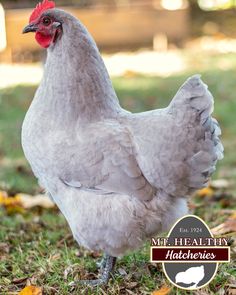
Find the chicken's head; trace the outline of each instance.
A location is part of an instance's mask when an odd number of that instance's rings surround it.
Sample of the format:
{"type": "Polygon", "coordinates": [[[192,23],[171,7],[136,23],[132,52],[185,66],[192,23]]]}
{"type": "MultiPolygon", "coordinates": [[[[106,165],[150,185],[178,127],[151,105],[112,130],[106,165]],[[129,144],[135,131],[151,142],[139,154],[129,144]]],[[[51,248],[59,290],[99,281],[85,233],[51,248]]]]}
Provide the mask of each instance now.
{"type": "Polygon", "coordinates": [[[47,48],[52,44],[56,42],[60,37],[62,33],[62,20],[58,19],[54,13],[53,15],[53,10],[51,9],[55,8],[55,4],[53,1],[43,0],[43,2],[39,3],[33,11],[29,19],[29,24],[23,29],[23,33],[34,32],[36,32],[35,37],[37,41],[42,47],[47,48]]]}

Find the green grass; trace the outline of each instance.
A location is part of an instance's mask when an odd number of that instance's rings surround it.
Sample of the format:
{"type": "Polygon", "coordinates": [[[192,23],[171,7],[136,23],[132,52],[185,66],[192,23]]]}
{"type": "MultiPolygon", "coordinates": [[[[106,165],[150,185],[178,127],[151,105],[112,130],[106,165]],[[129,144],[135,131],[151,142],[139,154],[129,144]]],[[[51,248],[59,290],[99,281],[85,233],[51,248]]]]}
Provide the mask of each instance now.
{"type": "Polygon", "coordinates": [[[20,134],[22,122],[27,108],[28,108],[35,91],[35,87],[19,86],[17,87],[0,90],[0,187],[7,190],[12,194],[22,191],[23,192],[33,193],[38,190],[37,183],[32,173],[30,168],[25,159],[23,153],[21,146],[20,134]]]}
{"type": "MultiPolygon", "coordinates": [[[[164,284],[170,285],[165,278],[160,264],[149,264],[149,247],[148,242],[141,250],[119,259],[117,269],[107,288],[92,290],[88,288],[79,286],[75,288],[68,286],[71,281],[81,278],[94,278],[97,274],[96,266],[97,254],[78,247],[71,235],[70,230],[63,216],[56,210],[36,210],[20,214],[8,215],[5,210],[0,208],[0,295],[6,295],[15,294],[25,286],[26,282],[44,287],[44,294],[147,294],[164,284]],[[121,273],[125,271],[127,275],[120,275],[119,268],[121,273]],[[68,269],[68,277],[64,276],[68,269]]],[[[222,138],[225,148],[225,158],[220,163],[215,178],[227,178],[232,184],[226,192],[222,192],[212,199],[191,199],[194,206],[193,212],[204,219],[210,227],[214,227],[225,220],[228,216],[224,211],[236,209],[235,201],[236,193],[235,181],[236,175],[236,160],[235,156],[236,144],[236,101],[235,97],[236,89],[236,56],[231,54],[226,56],[212,57],[200,65],[200,58],[197,54],[192,69],[184,73],[165,78],[159,77],[147,77],[135,75],[128,77],[114,78],[113,82],[122,105],[129,110],[136,112],[167,106],[179,87],[188,76],[201,71],[203,80],[207,83],[215,98],[215,110],[214,115],[218,120],[222,128],[222,138]],[[223,62],[227,65],[226,70],[217,69],[223,62]]],[[[0,189],[7,190],[11,195],[20,192],[35,194],[40,190],[28,164],[23,155],[20,142],[20,131],[23,118],[33,96],[36,87],[30,86],[20,86],[16,87],[0,90],[0,189]]],[[[220,264],[219,270],[214,280],[204,289],[202,294],[223,294],[221,290],[226,289],[229,284],[235,284],[235,268],[236,256],[232,253],[231,264],[220,264]]],[[[194,292],[187,292],[172,288],[171,294],[194,294],[194,292]]]]}

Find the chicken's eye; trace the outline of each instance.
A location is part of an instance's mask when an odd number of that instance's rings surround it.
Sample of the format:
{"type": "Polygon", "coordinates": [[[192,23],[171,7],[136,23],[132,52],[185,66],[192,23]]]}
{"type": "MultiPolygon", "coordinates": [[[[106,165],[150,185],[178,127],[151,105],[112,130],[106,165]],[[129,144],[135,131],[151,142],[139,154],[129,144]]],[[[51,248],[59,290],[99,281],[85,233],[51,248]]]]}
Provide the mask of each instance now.
{"type": "Polygon", "coordinates": [[[51,23],[51,19],[48,17],[44,17],[43,19],[43,23],[46,27],[47,26],[51,23]]]}

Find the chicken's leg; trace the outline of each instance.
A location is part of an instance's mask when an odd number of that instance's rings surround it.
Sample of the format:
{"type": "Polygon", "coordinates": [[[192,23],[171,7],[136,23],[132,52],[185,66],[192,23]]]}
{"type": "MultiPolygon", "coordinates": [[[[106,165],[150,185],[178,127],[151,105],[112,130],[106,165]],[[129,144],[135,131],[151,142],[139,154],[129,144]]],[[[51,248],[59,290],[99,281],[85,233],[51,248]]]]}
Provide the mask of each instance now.
{"type": "Polygon", "coordinates": [[[108,282],[115,265],[116,261],[116,257],[105,255],[102,261],[100,266],[101,274],[100,278],[95,280],[82,280],[78,281],[78,283],[93,286],[97,286],[105,284],[109,283],[108,282]]]}
{"type": "Polygon", "coordinates": [[[104,254],[102,257],[102,259],[100,261],[96,262],[97,267],[101,270],[100,271],[101,273],[103,269],[104,269],[106,265],[107,257],[110,255],[104,254]]]}

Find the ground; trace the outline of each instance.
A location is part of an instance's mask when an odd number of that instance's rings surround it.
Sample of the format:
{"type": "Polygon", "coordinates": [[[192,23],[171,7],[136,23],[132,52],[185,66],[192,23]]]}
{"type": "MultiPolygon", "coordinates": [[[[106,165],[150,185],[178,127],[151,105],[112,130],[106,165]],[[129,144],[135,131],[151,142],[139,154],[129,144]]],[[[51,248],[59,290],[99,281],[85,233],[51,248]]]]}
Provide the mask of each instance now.
{"type": "MultiPolygon", "coordinates": [[[[97,275],[96,262],[99,258],[100,253],[93,253],[81,248],[74,242],[69,228],[63,216],[55,209],[46,210],[39,208],[22,212],[8,211],[0,207],[0,295],[6,295],[15,294],[24,287],[26,283],[43,287],[44,294],[148,294],[166,285],[171,288],[169,294],[227,294],[232,286],[236,286],[236,259],[235,242],[231,241],[231,264],[219,264],[219,270],[214,280],[205,288],[199,291],[190,292],[179,290],[171,285],[166,279],[162,270],[161,264],[150,264],[149,259],[149,246],[148,242],[141,250],[119,259],[115,274],[108,287],[93,290],[83,287],[74,288],[69,286],[70,282],[78,278],[93,278],[97,275]]],[[[193,196],[190,201],[190,208],[191,212],[203,218],[211,229],[222,223],[235,213],[236,207],[236,160],[235,156],[236,142],[236,101],[235,97],[236,87],[236,54],[212,55],[207,59],[207,64],[198,62],[202,58],[197,54],[191,61],[191,66],[180,73],[175,73],[168,77],[152,76],[143,76],[130,71],[118,78],[114,78],[113,82],[123,107],[135,112],[166,106],[178,88],[188,76],[201,71],[203,80],[207,83],[215,98],[215,116],[220,123],[223,133],[222,138],[225,148],[225,159],[220,162],[214,178],[227,180],[229,184],[228,188],[215,191],[209,196],[193,196]]],[[[21,86],[0,89],[0,190],[6,191],[11,195],[21,192],[32,194],[40,193],[40,189],[23,155],[20,143],[20,130],[23,118],[35,91],[36,86],[21,86]]],[[[236,233],[224,234],[230,238],[236,233]]],[[[186,52],[185,59],[190,58],[186,52]]]]}

